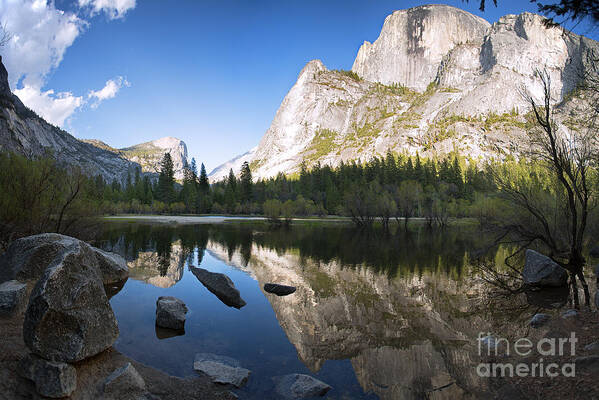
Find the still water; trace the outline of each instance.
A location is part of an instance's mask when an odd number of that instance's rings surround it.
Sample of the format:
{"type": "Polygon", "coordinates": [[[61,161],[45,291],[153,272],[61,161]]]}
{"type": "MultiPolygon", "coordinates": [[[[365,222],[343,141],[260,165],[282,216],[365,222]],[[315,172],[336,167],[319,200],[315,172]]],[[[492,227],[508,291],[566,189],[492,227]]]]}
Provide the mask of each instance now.
{"type": "MultiPolygon", "coordinates": [[[[124,255],[130,268],[130,277],[122,289],[110,299],[121,330],[115,349],[141,362],[177,376],[194,376],[193,363],[195,353],[206,352],[233,357],[253,372],[247,385],[236,392],[241,398],[257,399],[274,398],[272,377],[292,373],[308,374],[333,386],[327,399],[445,399],[478,398],[486,391],[485,383],[475,375],[477,332],[494,329],[495,316],[485,300],[490,289],[475,274],[469,260],[478,249],[485,247],[485,236],[475,229],[455,228],[439,232],[422,229],[409,232],[360,232],[345,224],[297,225],[290,229],[271,229],[267,224],[246,222],[209,225],[181,225],[107,224],[97,245],[124,255]],[[227,306],[205,288],[189,270],[189,266],[199,266],[210,271],[224,273],[233,281],[247,305],[238,310],[227,306]],[[180,297],[189,309],[183,335],[173,336],[173,332],[155,328],[155,304],[158,296],[180,297]],[[263,284],[271,282],[296,286],[298,290],[285,298],[262,291],[263,284]]],[[[491,251],[489,257],[501,258],[500,249],[491,251]]]]}

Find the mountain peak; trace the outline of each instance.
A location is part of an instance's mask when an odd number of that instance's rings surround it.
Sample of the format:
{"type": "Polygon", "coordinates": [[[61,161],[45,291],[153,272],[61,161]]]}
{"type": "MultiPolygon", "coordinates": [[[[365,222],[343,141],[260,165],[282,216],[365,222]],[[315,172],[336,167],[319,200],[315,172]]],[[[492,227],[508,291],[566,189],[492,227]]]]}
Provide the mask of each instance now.
{"type": "Polygon", "coordinates": [[[255,150],[215,170],[213,176],[221,176],[241,160],[250,162],[254,178],[272,177],[281,172],[287,174],[297,172],[304,161],[309,167],[318,164],[335,166],[341,162],[364,161],[385,155],[387,151],[432,157],[442,157],[455,151],[473,158],[501,158],[508,154],[519,154],[522,150],[526,112],[529,106],[518,91],[525,86],[533,96],[542,92],[534,73],[537,68],[544,68],[551,74],[553,95],[556,102],[562,101],[578,85],[580,68],[585,68],[585,55],[589,48],[599,52],[599,43],[546,25],[544,17],[529,13],[505,16],[492,25],[483,19],[457,8],[444,5],[427,5],[395,12],[385,18],[379,37],[372,43],[365,41],[358,51],[351,73],[327,69],[319,60],[313,60],[304,67],[297,80],[283,100],[269,128],[255,150]]]}
{"type": "Polygon", "coordinates": [[[418,91],[423,91],[434,80],[443,57],[458,44],[469,42],[481,42],[490,25],[486,20],[454,7],[443,5],[425,5],[409,9],[396,11],[385,19],[380,35],[374,43],[366,42],[360,47],[352,68],[355,73],[367,80],[387,84],[398,83],[418,91]]]}
{"type": "Polygon", "coordinates": [[[155,140],[151,142],[154,146],[161,148],[168,149],[176,147],[181,145],[185,146],[185,143],[181,140],[177,138],[169,136],[165,137],[163,137],[155,140]]]}

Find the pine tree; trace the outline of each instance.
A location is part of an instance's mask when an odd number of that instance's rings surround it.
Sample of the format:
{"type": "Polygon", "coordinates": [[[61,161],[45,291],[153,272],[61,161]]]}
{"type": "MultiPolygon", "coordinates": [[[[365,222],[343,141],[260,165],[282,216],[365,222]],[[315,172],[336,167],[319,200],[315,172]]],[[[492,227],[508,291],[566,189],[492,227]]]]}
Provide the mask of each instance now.
{"type": "Polygon", "coordinates": [[[299,187],[299,193],[305,198],[309,198],[310,196],[310,175],[307,169],[307,167],[305,162],[304,160],[301,164],[300,168],[299,187]]]}
{"type": "Polygon", "coordinates": [[[252,176],[250,168],[247,161],[243,163],[240,174],[240,193],[241,201],[245,203],[251,202],[252,198],[252,176]]]}
{"type": "Polygon", "coordinates": [[[165,153],[161,162],[161,167],[159,176],[157,189],[158,199],[163,202],[167,204],[171,203],[175,200],[174,181],[174,167],[172,159],[169,153],[165,153]]]}
{"type": "Polygon", "coordinates": [[[195,158],[192,158],[191,165],[190,164],[190,169],[193,174],[193,175],[197,177],[197,166],[195,158]]]}
{"type": "Polygon", "coordinates": [[[197,196],[198,198],[197,178],[193,171],[191,167],[184,167],[184,176],[183,187],[180,194],[181,199],[186,207],[187,211],[192,212],[196,212],[197,196]]]}
{"type": "Polygon", "coordinates": [[[404,167],[404,173],[403,175],[405,180],[410,180],[414,179],[414,169],[411,156],[409,156],[406,163],[404,167]]]}
{"type": "Polygon", "coordinates": [[[396,179],[397,171],[397,167],[395,158],[391,150],[388,150],[386,156],[384,165],[385,171],[384,176],[385,174],[385,179],[384,184],[391,184],[395,183],[396,179]]]}
{"type": "Polygon", "coordinates": [[[229,213],[234,213],[237,200],[237,180],[234,174],[232,169],[230,169],[229,174],[227,180],[225,191],[225,205],[229,213]]]}
{"type": "Polygon", "coordinates": [[[202,162],[200,170],[199,183],[200,192],[204,195],[208,194],[210,189],[210,186],[205,167],[203,163],[202,162]]]}

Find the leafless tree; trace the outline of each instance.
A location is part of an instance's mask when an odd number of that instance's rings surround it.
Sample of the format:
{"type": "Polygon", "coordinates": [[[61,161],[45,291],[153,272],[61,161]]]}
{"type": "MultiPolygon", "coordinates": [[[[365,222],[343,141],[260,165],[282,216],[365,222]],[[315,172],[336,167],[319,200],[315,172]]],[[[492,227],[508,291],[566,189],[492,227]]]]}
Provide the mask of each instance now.
{"type": "Polygon", "coordinates": [[[590,306],[590,294],[583,272],[586,261],[583,255],[589,213],[595,204],[594,186],[590,181],[591,170],[596,164],[597,139],[592,125],[583,120],[581,126],[571,129],[561,129],[554,119],[554,107],[551,97],[551,79],[548,71],[535,71],[543,89],[541,104],[524,88],[520,91],[531,107],[533,128],[528,130],[530,141],[529,158],[540,162],[555,184],[555,189],[553,193],[533,181],[522,185],[515,181],[508,171],[493,174],[502,193],[515,207],[523,212],[523,217],[513,219],[502,226],[520,245],[520,249],[533,243],[539,243],[547,250],[548,256],[569,272],[570,282],[575,307],[579,306],[577,279],[581,284],[584,292],[586,305],[590,306]]]}
{"type": "Polygon", "coordinates": [[[6,23],[2,23],[4,24],[0,24],[0,47],[2,47],[6,45],[12,40],[13,36],[7,29],[6,27],[6,23]]]}

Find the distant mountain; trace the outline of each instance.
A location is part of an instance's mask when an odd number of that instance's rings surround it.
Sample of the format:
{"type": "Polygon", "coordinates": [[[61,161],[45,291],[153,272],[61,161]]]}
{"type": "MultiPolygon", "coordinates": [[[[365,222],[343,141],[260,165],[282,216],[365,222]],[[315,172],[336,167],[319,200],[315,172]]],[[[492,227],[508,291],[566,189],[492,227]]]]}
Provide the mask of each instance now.
{"type": "Polygon", "coordinates": [[[0,151],[9,151],[29,157],[41,156],[50,150],[61,165],[75,165],[80,167],[91,176],[102,175],[106,181],[111,182],[115,179],[120,182],[125,182],[128,172],[133,173],[140,165],[127,159],[118,153],[104,148],[80,141],[65,131],[48,123],[31,110],[24,106],[20,99],[11,92],[8,81],[8,75],[0,56],[0,151]]]}
{"type": "Polygon", "coordinates": [[[188,156],[186,144],[182,140],[172,137],[164,137],[153,141],[143,143],[129,147],[117,150],[131,161],[141,164],[143,172],[153,172],[158,173],[160,170],[160,163],[165,153],[170,153],[174,166],[176,180],[182,180],[184,176],[184,168],[188,163],[188,156]]]}
{"type": "Polygon", "coordinates": [[[254,148],[247,152],[234,158],[227,162],[219,166],[210,172],[209,175],[211,182],[216,182],[225,179],[228,175],[231,168],[235,174],[238,174],[244,162],[248,162],[252,161],[254,154],[258,147],[254,147],[254,148]]]}
{"type": "MultiPolygon", "coordinates": [[[[285,97],[272,122],[256,149],[241,157],[249,162],[255,178],[270,177],[282,172],[288,174],[298,171],[301,163],[338,165],[341,161],[364,160],[383,155],[389,150],[400,153],[440,156],[456,151],[474,158],[504,157],[522,150],[525,120],[528,105],[518,90],[525,87],[534,95],[541,96],[540,86],[534,75],[536,68],[546,69],[551,74],[554,103],[567,103],[579,82],[579,72],[586,67],[586,54],[589,49],[599,50],[598,42],[568,32],[559,27],[546,27],[544,17],[529,13],[504,16],[493,24],[457,8],[443,5],[428,5],[394,12],[385,19],[379,38],[373,43],[366,42],[360,47],[351,71],[328,70],[319,59],[310,61],[300,73],[296,83],[285,97]]],[[[214,181],[238,163],[234,160],[212,171],[211,177],[214,181]]]]}
{"type": "Polygon", "coordinates": [[[182,140],[171,137],[164,137],[156,140],[139,144],[125,148],[118,149],[114,148],[99,140],[94,139],[84,140],[83,141],[105,150],[110,151],[135,163],[139,164],[142,168],[142,172],[147,173],[160,173],[160,165],[165,153],[169,153],[173,161],[175,173],[175,179],[182,180],[184,176],[184,168],[188,163],[187,146],[182,140]]]}

